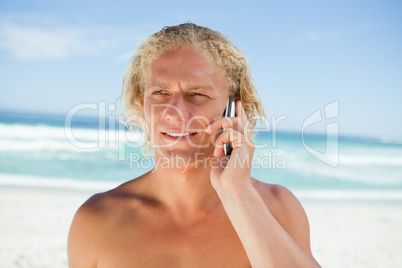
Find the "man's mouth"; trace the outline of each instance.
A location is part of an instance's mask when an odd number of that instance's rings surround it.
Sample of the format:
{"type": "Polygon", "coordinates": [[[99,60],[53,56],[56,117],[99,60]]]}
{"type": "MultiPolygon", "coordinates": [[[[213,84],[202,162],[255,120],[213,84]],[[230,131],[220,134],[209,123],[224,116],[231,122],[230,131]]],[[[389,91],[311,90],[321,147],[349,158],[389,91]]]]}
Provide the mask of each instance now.
{"type": "Polygon", "coordinates": [[[183,137],[192,136],[196,134],[196,132],[192,133],[163,133],[166,135],[173,137],[183,137]]]}

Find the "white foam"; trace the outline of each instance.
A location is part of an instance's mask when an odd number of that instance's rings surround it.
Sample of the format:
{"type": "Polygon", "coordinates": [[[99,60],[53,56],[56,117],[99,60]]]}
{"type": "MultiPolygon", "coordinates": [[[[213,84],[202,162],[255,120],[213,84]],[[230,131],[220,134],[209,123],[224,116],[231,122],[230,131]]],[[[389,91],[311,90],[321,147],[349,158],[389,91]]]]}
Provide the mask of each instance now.
{"type": "Polygon", "coordinates": [[[379,141],[382,143],[383,143],[390,144],[388,143],[395,144],[402,144],[402,137],[395,137],[385,136],[380,138],[379,137],[379,141]]]}
{"type": "Polygon", "coordinates": [[[354,190],[296,190],[292,191],[298,198],[305,199],[335,200],[377,200],[398,201],[402,201],[402,191],[398,190],[386,190],[382,191],[378,190],[362,190],[358,191],[354,190]]]}
{"type": "Polygon", "coordinates": [[[0,185],[17,186],[43,187],[56,188],[78,189],[83,190],[92,190],[105,191],[114,188],[123,182],[113,182],[82,180],[75,179],[69,178],[55,178],[43,177],[27,175],[21,175],[1,174],[0,172],[0,185]]]}
{"type": "Polygon", "coordinates": [[[0,142],[0,151],[13,152],[29,152],[52,151],[79,151],[86,152],[90,151],[98,150],[98,148],[87,149],[83,150],[71,144],[66,141],[60,140],[61,141],[55,140],[35,140],[31,141],[23,140],[18,140],[2,139],[0,142]]]}
{"type": "Polygon", "coordinates": [[[131,132],[123,130],[112,130],[108,131],[104,130],[76,128],[77,129],[66,129],[63,127],[56,127],[40,125],[36,126],[22,125],[18,124],[12,125],[0,124],[0,151],[15,151],[19,152],[24,151],[30,152],[47,151],[59,151],[63,150],[74,151],[81,151],[96,150],[104,148],[117,148],[119,142],[127,143],[128,142],[135,143],[141,140],[143,134],[136,132],[131,132]]]}
{"type": "MultiPolygon", "coordinates": [[[[13,186],[24,186],[37,187],[58,188],[88,190],[105,191],[114,188],[123,182],[100,181],[80,180],[69,178],[54,178],[26,175],[22,175],[0,174],[0,185],[13,186]]],[[[294,190],[292,191],[298,198],[303,199],[330,200],[371,200],[402,201],[402,190],[386,190],[382,191],[378,190],[318,190],[294,190]]]]}
{"type": "MultiPolygon", "coordinates": [[[[392,155],[388,156],[384,155],[370,155],[365,154],[355,155],[345,155],[343,154],[339,155],[339,161],[340,165],[385,165],[398,166],[402,166],[402,152],[401,155],[394,156],[392,155]]],[[[333,156],[331,157],[335,157],[337,156],[333,156]]]]}
{"type": "Polygon", "coordinates": [[[24,139],[29,139],[29,140],[41,138],[42,139],[46,138],[57,139],[65,139],[63,128],[58,127],[46,126],[42,125],[34,126],[19,124],[8,125],[6,124],[0,124],[0,138],[24,139]]]}
{"type": "Polygon", "coordinates": [[[368,166],[364,168],[360,168],[355,166],[348,166],[340,165],[335,168],[329,166],[321,165],[313,165],[304,163],[293,162],[289,164],[288,163],[287,168],[292,170],[296,173],[302,174],[305,176],[311,176],[323,178],[330,178],[337,179],[341,181],[357,182],[369,185],[402,185],[402,167],[392,167],[386,168],[382,167],[376,168],[372,166],[368,166]]]}

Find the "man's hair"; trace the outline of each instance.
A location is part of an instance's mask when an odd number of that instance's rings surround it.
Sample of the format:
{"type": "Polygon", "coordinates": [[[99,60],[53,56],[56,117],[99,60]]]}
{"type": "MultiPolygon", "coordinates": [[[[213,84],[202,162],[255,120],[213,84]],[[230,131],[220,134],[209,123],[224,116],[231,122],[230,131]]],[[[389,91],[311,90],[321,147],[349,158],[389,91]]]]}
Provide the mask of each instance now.
{"type": "Polygon", "coordinates": [[[246,56],[223,35],[206,27],[202,27],[192,23],[185,23],[177,26],[165,27],[160,31],[147,38],[137,49],[135,55],[131,58],[124,77],[122,93],[120,97],[125,118],[124,123],[132,129],[139,125],[137,120],[129,120],[133,115],[137,118],[144,118],[144,97],[146,73],[152,61],[165,52],[171,49],[175,49],[183,47],[193,47],[203,52],[206,56],[211,58],[223,72],[222,73],[227,82],[229,95],[240,99],[250,124],[250,128],[254,128],[258,119],[264,118],[264,111],[255,86],[252,79],[248,62],[246,56]]]}

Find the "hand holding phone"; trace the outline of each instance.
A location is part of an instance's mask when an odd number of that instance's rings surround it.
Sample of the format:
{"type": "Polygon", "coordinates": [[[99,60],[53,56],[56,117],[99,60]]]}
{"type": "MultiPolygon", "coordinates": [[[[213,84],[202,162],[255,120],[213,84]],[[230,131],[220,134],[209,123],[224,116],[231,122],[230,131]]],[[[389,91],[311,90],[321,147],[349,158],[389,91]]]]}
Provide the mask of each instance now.
{"type": "MultiPolygon", "coordinates": [[[[225,111],[223,117],[235,117],[235,101],[233,97],[229,97],[225,111]]],[[[224,144],[224,154],[226,155],[230,155],[232,151],[232,145],[230,141],[228,143],[224,144]]]]}

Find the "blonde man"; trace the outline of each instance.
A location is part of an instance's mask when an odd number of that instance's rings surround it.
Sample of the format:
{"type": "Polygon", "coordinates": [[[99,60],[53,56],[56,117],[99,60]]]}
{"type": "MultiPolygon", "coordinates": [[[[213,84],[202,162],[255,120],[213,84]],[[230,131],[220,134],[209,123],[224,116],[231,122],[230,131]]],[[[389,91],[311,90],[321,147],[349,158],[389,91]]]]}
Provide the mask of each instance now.
{"type": "Polygon", "coordinates": [[[80,207],[75,216],[70,230],[68,248],[70,267],[286,267],[320,267],[311,252],[308,221],[302,206],[293,194],[283,186],[261,183],[250,176],[254,148],[250,131],[256,124],[256,116],[264,116],[263,109],[252,81],[246,57],[220,33],[189,23],[176,26],[166,27],[151,36],[140,46],[131,60],[124,79],[122,97],[127,124],[133,126],[137,121],[130,120],[131,116],[142,117],[147,123],[143,130],[155,152],[155,163],[165,162],[165,165],[156,165],[153,170],[110,191],[93,196],[80,207]],[[229,95],[236,99],[236,117],[222,118],[229,95]],[[231,155],[225,157],[222,146],[230,141],[233,147],[231,155]]]}

